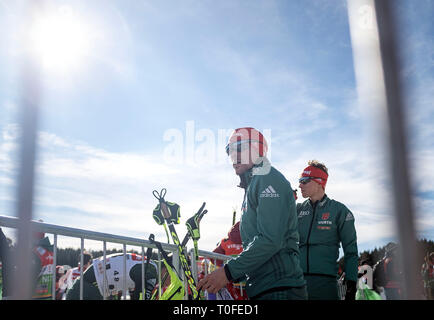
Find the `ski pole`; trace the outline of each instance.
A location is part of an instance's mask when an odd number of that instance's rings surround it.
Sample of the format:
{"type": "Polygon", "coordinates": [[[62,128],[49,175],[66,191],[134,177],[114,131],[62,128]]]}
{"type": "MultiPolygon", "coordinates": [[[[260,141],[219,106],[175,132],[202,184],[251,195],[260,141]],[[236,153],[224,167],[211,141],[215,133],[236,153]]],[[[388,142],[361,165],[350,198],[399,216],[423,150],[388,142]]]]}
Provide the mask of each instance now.
{"type": "Polygon", "coordinates": [[[195,261],[199,260],[198,259],[198,241],[200,238],[200,230],[199,226],[200,220],[205,213],[207,213],[207,210],[204,210],[201,215],[194,216],[187,220],[186,225],[187,225],[188,233],[193,240],[194,244],[195,252],[195,261]]]}
{"type": "MultiPolygon", "coordinates": [[[[181,265],[189,287],[193,296],[192,298],[195,299],[198,294],[195,281],[193,277],[184,252],[183,247],[182,247],[178,236],[173,224],[173,217],[171,220],[171,214],[168,208],[164,197],[167,191],[163,188],[159,194],[155,189],[152,194],[159,200],[160,204],[161,212],[168,225],[168,227],[174,243],[178,249],[181,265]]],[[[188,299],[191,299],[190,294],[188,299]]]]}
{"type": "Polygon", "coordinates": [[[236,219],[236,208],[233,208],[233,213],[232,226],[235,225],[236,219]]]}
{"type": "MultiPolygon", "coordinates": [[[[168,255],[162,247],[161,242],[155,241],[153,233],[149,238],[150,243],[155,245],[161,254],[163,258],[163,262],[167,269],[167,271],[160,284],[160,286],[166,282],[166,278],[170,276],[171,284],[168,289],[166,290],[171,290],[170,287],[174,286],[176,290],[175,292],[169,292],[170,296],[166,297],[169,301],[179,292],[183,293],[183,286],[179,276],[178,271],[174,267],[168,255]],[[171,270],[170,272],[169,267],[171,270]]],[[[154,294],[151,298],[151,300],[155,300],[154,294]]],[[[164,297],[165,294],[160,298],[164,297]]]]}
{"type": "Polygon", "coordinates": [[[197,233],[198,235],[197,241],[199,239],[200,235],[199,228],[199,224],[202,218],[208,211],[206,210],[203,211],[204,208],[206,203],[204,202],[198,212],[188,219],[186,223],[187,227],[187,232],[182,242],[182,247],[185,247],[187,243],[190,238],[193,238],[193,234],[195,229],[198,229],[197,233]]]}

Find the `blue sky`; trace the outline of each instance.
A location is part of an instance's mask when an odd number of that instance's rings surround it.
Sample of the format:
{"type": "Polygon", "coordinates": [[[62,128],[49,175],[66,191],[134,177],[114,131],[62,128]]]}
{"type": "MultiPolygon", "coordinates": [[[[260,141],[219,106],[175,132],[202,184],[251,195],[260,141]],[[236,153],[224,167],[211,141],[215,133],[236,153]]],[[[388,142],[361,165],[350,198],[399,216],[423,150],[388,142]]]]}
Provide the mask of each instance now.
{"type": "MultiPolygon", "coordinates": [[[[60,44],[39,34],[34,41],[46,43],[41,50],[51,58],[45,64],[39,51],[34,55],[42,61],[42,97],[39,128],[37,174],[34,216],[49,223],[129,236],[147,238],[152,231],[161,242],[165,240],[164,230],[152,220],[152,209],[157,205],[151,190],[168,188],[167,199],[181,205],[181,225],[176,227],[182,237],[186,231],[184,223],[205,201],[209,211],[201,226],[200,248],[211,251],[230,228],[233,208],[240,210],[243,193],[237,186],[238,180],[224,154],[225,139],[233,128],[251,126],[267,132],[271,148],[271,161],[296,188],[299,175],[309,159],[317,159],[329,166],[330,176],[326,191],[329,196],[347,205],[355,216],[360,251],[382,246],[395,237],[391,187],[385,162],[386,150],[379,135],[382,124],[374,112],[362,104],[358,92],[346,1],[64,1],[48,2],[45,21],[50,21],[53,16],[70,22],[68,31],[61,36],[77,54],[59,59],[60,44]]],[[[434,239],[434,171],[430,165],[434,159],[433,99],[434,95],[434,28],[432,21],[434,0],[396,1],[401,21],[403,72],[407,86],[410,158],[413,183],[412,193],[416,209],[418,236],[434,239]]],[[[20,102],[20,62],[24,51],[22,27],[27,1],[0,1],[0,109],[0,215],[13,216],[16,182],[17,115],[20,102]]],[[[62,30],[54,19],[48,30],[62,30]]]]}

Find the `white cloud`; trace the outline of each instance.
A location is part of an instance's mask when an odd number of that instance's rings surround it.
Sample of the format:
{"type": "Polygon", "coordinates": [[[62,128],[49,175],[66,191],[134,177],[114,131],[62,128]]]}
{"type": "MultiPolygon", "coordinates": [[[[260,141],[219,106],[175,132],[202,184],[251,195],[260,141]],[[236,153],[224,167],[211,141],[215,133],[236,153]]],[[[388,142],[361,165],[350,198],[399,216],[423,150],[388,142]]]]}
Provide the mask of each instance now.
{"type": "Polygon", "coordinates": [[[65,140],[53,134],[45,132],[40,132],[38,136],[38,142],[41,147],[47,147],[45,148],[52,147],[58,147],[67,148],[71,146],[70,144],[65,141],[65,140]]]}
{"type": "Polygon", "coordinates": [[[20,129],[18,125],[16,124],[9,124],[5,126],[2,131],[2,136],[3,140],[7,142],[16,140],[19,136],[20,132],[20,129]]]}
{"type": "MultiPolygon", "coordinates": [[[[76,228],[135,237],[146,238],[153,232],[160,237],[160,241],[166,241],[164,229],[152,220],[152,211],[158,202],[152,195],[152,190],[164,187],[168,189],[167,200],[177,202],[181,207],[181,224],[175,227],[182,238],[186,232],[185,221],[196,212],[203,202],[207,202],[208,213],[204,218],[201,230],[202,236],[200,243],[203,249],[212,250],[217,242],[228,232],[232,218],[232,208],[241,204],[243,193],[237,186],[238,181],[230,166],[218,166],[210,168],[201,164],[193,166],[178,164],[165,165],[160,155],[153,156],[129,153],[113,153],[74,141],[69,141],[50,133],[42,132],[38,135],[39,146],[36,170],[35,205],[34,218],[42,218],[46,222],[76,228]]],[[[1,164],[10,165],[9,151],[1,164]]],[[[2,179],[10,184],[13,180],[10,174],[2,179]]],[[[8,143],[17,143],[8,134],[8,143]]],[[[13,211],[6,215],[14,215],[13,211]]]]}

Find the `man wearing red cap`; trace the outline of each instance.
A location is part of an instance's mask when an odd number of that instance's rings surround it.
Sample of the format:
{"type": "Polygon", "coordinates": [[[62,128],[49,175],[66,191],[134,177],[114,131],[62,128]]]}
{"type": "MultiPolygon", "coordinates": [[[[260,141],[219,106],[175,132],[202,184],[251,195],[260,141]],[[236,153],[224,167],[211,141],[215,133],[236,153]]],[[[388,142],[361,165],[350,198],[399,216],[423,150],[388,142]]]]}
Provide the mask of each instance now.
{"type": "Polygon", "coordinates": [[[231,158],[235,172],[240,178],[240,187],[245,189],[240,228],[243,250],[239,255],[229,260],[224,267],[216,270],[204,277],[198,284],[198,289],[206,290],[210,293],[216,293],[231,281],[236,282],[242,279],[246,278],[246,291],[249,299],[276,300],[305,300],[307,295],[303,272],[300,266],[298,242],[297,219],[293,189],[284,176],[272,166],[266,156],[268,147],[264,136],[254,128],[239,128],[234,131],[226,148],[226,152],[231,158]]]}
{"type": "Polygon", "coordinates": [[[345,300],[355,300],[358,265],[358,257],[357,240],[353,214],[346,206],[339,202],[331,199],[324,193],[328,177],[328,170],[325,165],[314,160],[308,162],[308,166],[304,170],[299,180],[299,185],[303,198],[310,198],[302,203],[297,203],[298,227],[300,238],[300,259],[307,285],[308,295],[309,300],[338,300],[337,282],[339,250],[340,244],[342,244],[344,255],[344,268],[347,290],[345,300]]]}
{"type": "MultiPolygon", "coordinates": [[[[239,227],[240,222],[239,221],[233,225],[228,233],[227,237],[223,238],[218,245],[213,251],[220,254],[236,257],[243,251],[242,244],[239,227]]],[[[243,282],[237,284],[230,282],[226,287],[229,292],[232,296],[234,300],[246,300],[247,296],[245,293],[245,283],[243,282]]],[[[224,264],[222,260],[216,260],[216,265],[220,267],[224,264]]]]}

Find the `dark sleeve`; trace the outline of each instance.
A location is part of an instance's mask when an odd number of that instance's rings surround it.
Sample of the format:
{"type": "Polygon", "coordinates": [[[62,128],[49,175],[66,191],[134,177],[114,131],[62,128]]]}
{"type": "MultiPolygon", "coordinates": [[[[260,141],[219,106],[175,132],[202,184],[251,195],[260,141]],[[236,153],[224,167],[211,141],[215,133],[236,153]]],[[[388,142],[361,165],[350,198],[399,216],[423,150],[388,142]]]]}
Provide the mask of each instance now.
{"type": "Polygon", "coordinates": [[[13,269],[9,258],[11,251],[8,241],[1,228],[0,229],[0,260],[2,263],[2,269],[1,273],[3,281],[3,287],[2,289],[3,297],[5,297],[9,295],[10,278],[11,280],[13,276],[12,271],[13,269]]]}
{"type": "Polygon", "coordinates": [[[9,250],[9,245],[6,237],[3,232],[1,228],[0,229],[0,259],[3,263],[5,261],[9,250]]]}
{"type": "Polygon", "coordinates": [[[344,269],[346,275],[346,279],[352,281],[357,282],[358,262],[358,255],[357,238],[356,234],[354,217],[350,210],[343,205],[342,205],[340,218],[339,221],[339,234],[344,254],[344,269]]]}

